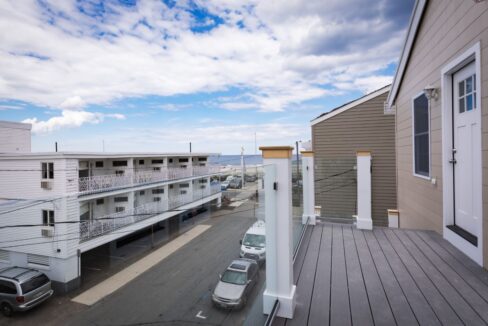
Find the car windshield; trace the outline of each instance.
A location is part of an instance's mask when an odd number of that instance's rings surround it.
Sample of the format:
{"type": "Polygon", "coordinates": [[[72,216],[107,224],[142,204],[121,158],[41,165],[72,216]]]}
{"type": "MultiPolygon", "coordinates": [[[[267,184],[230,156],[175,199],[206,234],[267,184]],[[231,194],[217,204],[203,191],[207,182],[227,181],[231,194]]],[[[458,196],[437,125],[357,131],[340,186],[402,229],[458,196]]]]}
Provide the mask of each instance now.
{"type": "Polygon", "coordinates": [[[263,235],[250,234],[246,234],[244,238],[243,243],[245,246],[249,246],[253,247],[264,248],[265,244],[265,236],[263,235]]]}
{"type": "Polygon", "coordinates": [[[246,277],[246,273],[244,272],[240,272],[231,270],[227,270],[222,276],[221,281],[228,283],[240,285],[242,285],[246,284],[247,279],[246,277]]]}
{"type": "Polygon", "coordinates": [[[36,289],[49,282],[49,280],[47,276],[43,274],[37,276],[32,278],[21,284],[22,293],[25,294],[30,292],[36,289]]]}

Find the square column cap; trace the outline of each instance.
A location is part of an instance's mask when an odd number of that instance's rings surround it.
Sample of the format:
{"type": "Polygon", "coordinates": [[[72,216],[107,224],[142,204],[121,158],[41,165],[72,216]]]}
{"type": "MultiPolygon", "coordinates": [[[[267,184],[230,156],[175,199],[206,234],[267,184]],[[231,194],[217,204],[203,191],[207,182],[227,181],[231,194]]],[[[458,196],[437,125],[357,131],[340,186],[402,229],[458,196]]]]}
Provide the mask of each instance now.
{"type": "Polygon", "coordinates": [[[314,155],[314,151],[308,151],[304,150],[306,151],[301,151],[302,156],[305,157],[313,157],[314,155]]]}
{"type": "Polygon", "coordinates": [[[292,152],[294,148],[290,146],[262,146],[258,149],[262,151],[262,157],[266,159],[290,159],[292,156],[292,152]]]}

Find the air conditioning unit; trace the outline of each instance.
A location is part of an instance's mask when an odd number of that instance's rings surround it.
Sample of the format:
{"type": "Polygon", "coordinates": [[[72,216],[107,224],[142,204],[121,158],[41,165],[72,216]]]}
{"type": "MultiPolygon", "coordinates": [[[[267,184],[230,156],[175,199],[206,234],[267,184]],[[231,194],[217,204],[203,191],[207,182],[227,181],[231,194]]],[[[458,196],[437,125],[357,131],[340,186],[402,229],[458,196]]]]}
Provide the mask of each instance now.
{"type": "Polygon", "coordinates": [[[50,181],[41,181],[41,188],[44,189],[51,190],[52,188],[52,182],[50,181]]]}
{"type": "Polygon", "coordinates": [[[54,235],[54,229],[50,228],[45,228],[41,229],[41,235],[44,237],[53,237],[54,235]]]}

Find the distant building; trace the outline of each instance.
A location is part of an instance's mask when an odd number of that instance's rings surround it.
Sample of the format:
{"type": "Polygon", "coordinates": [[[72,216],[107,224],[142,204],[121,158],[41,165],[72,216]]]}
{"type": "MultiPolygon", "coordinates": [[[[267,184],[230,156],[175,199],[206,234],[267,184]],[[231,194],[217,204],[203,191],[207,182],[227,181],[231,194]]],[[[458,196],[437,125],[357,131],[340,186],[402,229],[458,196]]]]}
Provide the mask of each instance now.
{"type": "Polygon", "coordinates": [[[356,157],[357,151],[370,151],[372,158],[372,219],[375,226],[388,226],[388,209],[396,208],[395,144],[394,138],[395,132],[395,116],[384,112],[384,105],[391,87],[387,86],[323,114],[311,121],[312,135],[312,143],[315,159],[315,204],[321,206],[321,215],[326,218],[352,222],[357,209],[356,157]]]}
{"type": "Polygon", "coordinates": [[[488,118],[488,1],[466,1],[418,0],[415,6],[397,71],[388,100],[388,106],[396,115],[396,133],[398,200],[401,227],[434,230],[479,264],[488,268],[488,118]]]}
{"type": "Polygon", "coordinates": [[[0,154],[0,219],[0,268],[8,266],[28,266],[43,270],[52,279],[59,290],[69,290],[78,286],[81,273],[80,256],[85,252],[180,214],[186,210],[198,207],[203,204],[220,202],[220,184],[216,176],[218,171],[208,163],[209,153],[168,154],[164,153],[125,154],[117,153],[18,153],[0,154]]]}
{"type": "Polygon", "coordinates": [[[0,121],[0,153],[17,152],[31,152],[31,124],[22,123],[5,121],[0,121]]]}

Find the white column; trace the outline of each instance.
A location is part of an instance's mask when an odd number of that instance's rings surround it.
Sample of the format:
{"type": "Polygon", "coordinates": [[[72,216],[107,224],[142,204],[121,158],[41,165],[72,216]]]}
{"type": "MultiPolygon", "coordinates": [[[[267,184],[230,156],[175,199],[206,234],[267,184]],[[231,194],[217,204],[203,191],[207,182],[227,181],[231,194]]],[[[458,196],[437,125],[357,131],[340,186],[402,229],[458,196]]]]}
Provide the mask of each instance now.
{"type": "Polygon", "coordinates": [[[371,174],[371,152],[367,151],[358,151],[357,154],[357,229],[366,229],[370,230],[373,228],[372,217],[371,174]]]}
{"type": "Polygon", "coordinates": [[[280,304],[277,316],[293,319],[294,310],[296,305],[296,287],[293,283],[293,248],[292,225],[292,198],[291,175],[291,158],[293,147],[285,147],[260,147],[263,153],[263,163],[265,167],[264,183],[265,191],[265,212],[266,234],[266,288],[263,295],[263,310],[265,314],[269,314],[277,298],[280,304]]]}
{"type": "Polygon", "coordinates": [[[306,224],[308,219],[310,225],[315,225],[317,216],[315,214],[315,207],[314,178],[314,151],[302,151],[302,172],[303,194],[303,209],[302,224],[306,224]]]}

